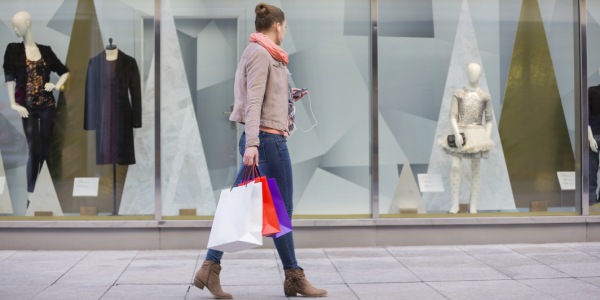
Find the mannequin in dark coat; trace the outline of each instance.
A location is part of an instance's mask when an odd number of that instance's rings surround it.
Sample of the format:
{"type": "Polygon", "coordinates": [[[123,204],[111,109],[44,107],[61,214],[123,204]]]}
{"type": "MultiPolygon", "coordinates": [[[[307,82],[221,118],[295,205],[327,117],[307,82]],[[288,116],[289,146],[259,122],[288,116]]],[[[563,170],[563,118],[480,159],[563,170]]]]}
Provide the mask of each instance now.
{"type": "Polygon", "coordinates": [[[138,128],[142,127],[141,110],[141,89],[140,76],[136,60],[119,50],[114,50],[118,52],[117,59],[113,61],[107,60],[107,55],[104,51],[89,61],[86,81],[84,130],[96,130],[96,146],[97,164],[113,164],[128,165],[135,164],[135,158],[133,128],[138,128]]]}

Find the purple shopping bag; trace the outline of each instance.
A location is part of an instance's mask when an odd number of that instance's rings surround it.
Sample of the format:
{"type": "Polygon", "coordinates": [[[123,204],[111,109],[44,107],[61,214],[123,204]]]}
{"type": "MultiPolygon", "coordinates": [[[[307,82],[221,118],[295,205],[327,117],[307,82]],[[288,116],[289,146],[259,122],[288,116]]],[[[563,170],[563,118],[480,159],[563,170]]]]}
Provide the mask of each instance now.
{"type": "Polygon", "coordinates": [[[274,178],[268,178],[268,184],[271,195],[275,208],[279,222],[280,228],[280,232],[268,236],[276,238],[284,235],[292,231],[292,226],[291,221],[286,208],[280,191],[274,178]]]}

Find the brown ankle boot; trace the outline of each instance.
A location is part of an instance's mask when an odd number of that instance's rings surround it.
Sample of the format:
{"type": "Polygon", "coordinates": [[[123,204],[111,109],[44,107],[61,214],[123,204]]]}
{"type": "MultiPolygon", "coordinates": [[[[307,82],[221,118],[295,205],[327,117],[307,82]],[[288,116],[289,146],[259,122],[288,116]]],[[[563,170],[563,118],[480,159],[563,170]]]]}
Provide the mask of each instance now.
{"type": "Polygon", "coordinates": [[[206,286],[213,296],[217,299],[233,299],[232,295],[223,291],[221,287],[219,274],[221,270],[221,266],[210,260],[205,260],[200,268],[195,275],[194,281],[194,285],[202,290],[206,286]]]}
{"type": "Polygon", "coordinates": [[[327,296],[327,291],[322,289],[318,289],[311,285],[306,278],[303,269],[289,269],[285,271],[284,292],[286,296],[291,297],[296,296],[298,293],[306,297],[323,297],[327,296]]]}

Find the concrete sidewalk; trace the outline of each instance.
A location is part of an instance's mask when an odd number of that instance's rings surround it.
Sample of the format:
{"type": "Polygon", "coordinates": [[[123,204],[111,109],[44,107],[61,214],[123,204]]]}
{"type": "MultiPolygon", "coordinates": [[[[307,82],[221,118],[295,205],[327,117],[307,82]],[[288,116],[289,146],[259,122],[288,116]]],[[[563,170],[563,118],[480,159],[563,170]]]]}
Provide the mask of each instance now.
{"type": "MultiPolygon", "coordinates": [[[[296,254],[311,283],[329,291],[329,299],[420,299],[600,299],[600,243],[584,243],[580,244],[508,245],[423,247],[342,248],[320,249],[299,249],[296,254]]],[[[212,299],[206,288],[203,292],[191,285],[192,278],[203,258],[204,251],[182,250],[178,251],[0,251],[0,299],[212,299]]],[[[224,256],[221,281],[225,290],[233,294],[235,299],[283,299],[283,274],[275,249],[258,249],[224,256]]]]}

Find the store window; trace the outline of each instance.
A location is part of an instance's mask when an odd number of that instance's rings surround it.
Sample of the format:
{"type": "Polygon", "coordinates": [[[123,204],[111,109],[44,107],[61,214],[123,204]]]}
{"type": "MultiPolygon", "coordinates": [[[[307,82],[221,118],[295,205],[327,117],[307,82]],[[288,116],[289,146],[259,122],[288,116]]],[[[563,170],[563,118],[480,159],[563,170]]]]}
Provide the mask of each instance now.
{"type": "MultiPolygon", "coordinates": [[[[481,216],[576,215],[582,210],[575,189],[577,116],[575,91],[581,86],[576,79],[575,28],[578,24],[572,1],[500,0],[467,1],[403,0],[378,0],[377,5],[377,67],[371,66],[371,0],[335,0],[327,1],[283,0],[272,2],[286,12],[287,36],[282,46],[289,54],[292,85],[309,90],[309,96],[296,104],[298,129],[288,141],[294,172],[294,218],[370,218],[374,212],[386,217],[481,216]],[[377,149],[378,187],[371,189],[371,146],[377,149]],[[377,145],[371,145],[371,111],[378,112],[377,145]],[[371,93],[377,88],[378,106],[372,108],[371,93]],[[378,70],[377,86],[372,86],[372,69],[378,70]],[[378,212],[372,211],[371,199],[378,199],[378,212]]],[[[234,72],[254,26],[254,1],[178,0],[56,1],[18,0],[4,6],[0,24],[0,45],[6,45],[9,84],[0,85],[0,219],[52,218],[57,219],[154,219],[157,191],[160,195],[159,219],[212,219],[221,190],[233,185],[240,162],[238,141],[244,127],[228,120],[232,108],[234,72]],[[37,47],[26,47],[14,28],[31,33],[37,47]],[[161,3],[160,32],[155,29],[155,3],[161,3]],[[45,82],[60,85],[64,81],[63,88],[45,92],[45,82]],[[30,115],[25,120],[11,104],[12,100],[30,115]],[[160,37],[160,57],[155,57],[156,37],[160,37]],[[155,147],[155,137],[160,137],[160,158],[155,147]],[[160,99],[160,112],[155,111],[156,99],[160,99]],[[162,176],[157,183],[156,167],[162,176]]],[[[595,22],[600,6],[588,2],[589,49],[599,40],[595,22]]],[[[589,57],[589,86],[600,85],[596,59],[589,57]]],[[[600,212],[592,202],[591,214],[600,212]]]]}
{"type": "Polygon", "coordinates": [[[143,33],[141,20],[154,18],[154,4],[141,1],[23,1],[4,3],[0,33],[0,43],[6,47],[3,64],[6,83],[0,87],[0,124],[3,137],[0,143],[0,151],[3,163],[0,167],[0,215],[8,218],[49,217],[57,219],[153,218],[155,202],[130,201],[146,190],[153,194],[154,184],[144,185],[146,178],[154,178],[154,158],[141,155],[153,151],[153,137],[142,137],[139,133],[153,129],[153,117],[143,113],[150,108],[147,99],[154,96],[148,90],[149,66],[144,64],[153,53],[153,49],[142,49],[143,33]],[[139,165],[144,165],[144,172],[132,172],[139,165]]]}
{"type": "Polygon", "coordinates": [[[419,215],[460,216],[578,215],[580,204],[575,202],[575,147],[576,115],[574,90],[580,86],[575,80],[576,60],[574,54],[574,6],[573,1],[466,1],[398,1],[380,0],[379,4],[379,142],[380,211],[383,217],[414,217],[419,215]],[[406,10],[414,11],[408,16],[389,12],[406,10]],[[400,25],[404,30],[395,30],[400,25]]]}
{"type": "MultiPolygon", "coordinates": [[[[295,0],[268,2],[279,7],[286,13],[287,33],[282,46],[289,54],[291,79],[294,86],[308,89],[309,95],[296,104],[296,119],[298,128],[287,141],[292,161],[294,181],[294,212],[297,218],[317,218],[324,217],[343,218],[370,217],[369,136],[369,94],[371,89],[368,63],[369,39],[369,1],[359,0],[347,1],[343,0],[320,2],[295,0]]],[[[193,1],[173,0],[163,2],[162,31],[162,44],[174,46],[162,51],[162,152],[173,157],[163,156],[163,213],[166,218],[187,218],[179,213],[183,208],[200,217],[212,215],[222,189],[231,187],[235,179],[240,161],[238,142],[244,127],[228,120],[233,104],[233,84],[236,67],[250,35],[254,31],[255,7],[258,2],[238,1],[193,1]],[[181,129],[186,135],[165,131],[171,124],[185,123],[181,129]],[[186,82],[181,82],[182,77],[170,78],[163,75],[186,73],[186,82]],[[180,105],[170,104],[177,99],[180,105]]]]}

